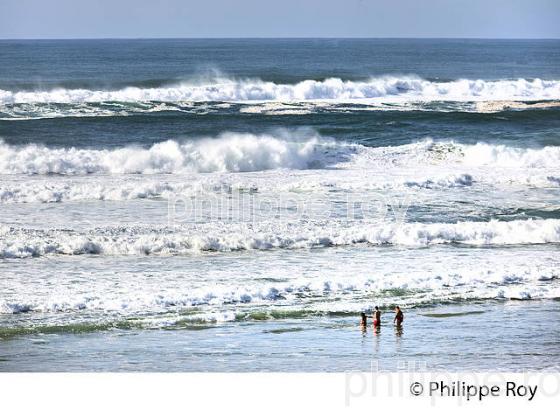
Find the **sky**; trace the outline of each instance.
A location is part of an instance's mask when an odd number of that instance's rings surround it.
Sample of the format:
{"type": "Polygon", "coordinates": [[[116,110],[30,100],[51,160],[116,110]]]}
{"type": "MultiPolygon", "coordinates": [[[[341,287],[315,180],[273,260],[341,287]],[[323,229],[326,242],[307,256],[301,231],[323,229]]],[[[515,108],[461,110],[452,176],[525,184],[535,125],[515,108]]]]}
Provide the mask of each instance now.
{"type": "Polygon", "coordinates": [[[267,37],[403,37],[488,38],[560,38],[560,0],[258,0],[0,0],[0,38],[110,38],[267,37]]]}

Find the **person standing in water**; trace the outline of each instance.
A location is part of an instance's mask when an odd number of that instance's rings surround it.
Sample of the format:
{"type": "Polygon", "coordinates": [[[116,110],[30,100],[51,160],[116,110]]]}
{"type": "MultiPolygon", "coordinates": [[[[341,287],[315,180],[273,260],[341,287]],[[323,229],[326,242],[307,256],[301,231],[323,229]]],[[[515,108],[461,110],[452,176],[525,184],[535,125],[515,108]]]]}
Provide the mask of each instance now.
{"type": "Polygon", "coordinates": [[[394,319],[394,323],[395,323],[395,321],[397,326],[401,326],[404,319],[404,315],[402,311],[399,306],[396,306],[396,310],[395,308],[396,314],[394,319]]]}
{"type": "Polygon", "coordinates": [[[374,318],[373,325],[375,327],[379,327],[381,324],[381,313],[378,306],[375,306],[374,318]]]}
{"type": "Polygon", "coordinates": [[[360,325],[362,328],[366,328],[367,326],[367,318],[374,318],[371,316],[367,316],[363,311],[361,314],[361,320],[360,325]]]}

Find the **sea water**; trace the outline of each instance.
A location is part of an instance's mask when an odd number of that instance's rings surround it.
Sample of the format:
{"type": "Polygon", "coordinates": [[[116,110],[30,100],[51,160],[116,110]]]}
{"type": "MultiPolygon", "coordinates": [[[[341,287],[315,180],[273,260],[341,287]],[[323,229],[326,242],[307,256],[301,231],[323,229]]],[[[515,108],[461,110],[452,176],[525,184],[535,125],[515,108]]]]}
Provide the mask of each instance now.
{"type": "Polygon", "coordinates": [[[11,371],[145,371],[298,371],[397,370],[405,363],[438,370],[557,370],[560,364],[560,252],[560,42],[555,40],[140,40],[0,41],[0,370],[11,371]],[[369,312],[377,305],[384,311],[381,331],[359,328],[359,312],[369,312]],[[396,304],[405,311],[405,325],[399,330],[391,325],[396,304]]]}

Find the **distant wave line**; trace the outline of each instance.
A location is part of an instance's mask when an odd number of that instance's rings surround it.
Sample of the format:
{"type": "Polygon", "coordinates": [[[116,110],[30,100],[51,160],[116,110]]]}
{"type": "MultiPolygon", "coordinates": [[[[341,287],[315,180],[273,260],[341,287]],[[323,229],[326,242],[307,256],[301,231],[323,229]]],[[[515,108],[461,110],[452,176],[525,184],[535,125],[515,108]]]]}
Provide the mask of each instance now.
{"type": "Polygon", "coordinates": [[[344,80],[340,78],[330,78],[320,81],[308,79],[294,84],[280,84],[259,79],[241,79],[217,78],[209,82],[182,82],[173,86],[150,88],[128,87],[117,90],[72,89],[60,88],[44,91],[18,91],[0,90],[0,104],[43,103],[86,103],[110,101],[132,102],[151,101],[171,102],[188,101],[196,102],[209,101],[239,102],[246,101],[345,101],[391,99],[398,101],[493,101],[506,100],[527,101],[560,99],[560,80],[524,79],[481,80],[463,79],[445,82],[430,81],[416,76],[382,76],[363,81],[344,80]]]}

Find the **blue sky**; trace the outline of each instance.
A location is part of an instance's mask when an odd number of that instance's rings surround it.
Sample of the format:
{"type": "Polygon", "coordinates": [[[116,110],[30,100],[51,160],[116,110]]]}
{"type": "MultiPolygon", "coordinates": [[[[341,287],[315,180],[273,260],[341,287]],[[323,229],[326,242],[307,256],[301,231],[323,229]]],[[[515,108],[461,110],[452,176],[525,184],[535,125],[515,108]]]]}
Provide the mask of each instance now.
{"type": "Polygon", "coordinates": [[[0,38],[35,38],[208,37],[466,37],[489,38],[560,38],[560,0],[313,0],[80,0],[0,0],[0,38]]]}

